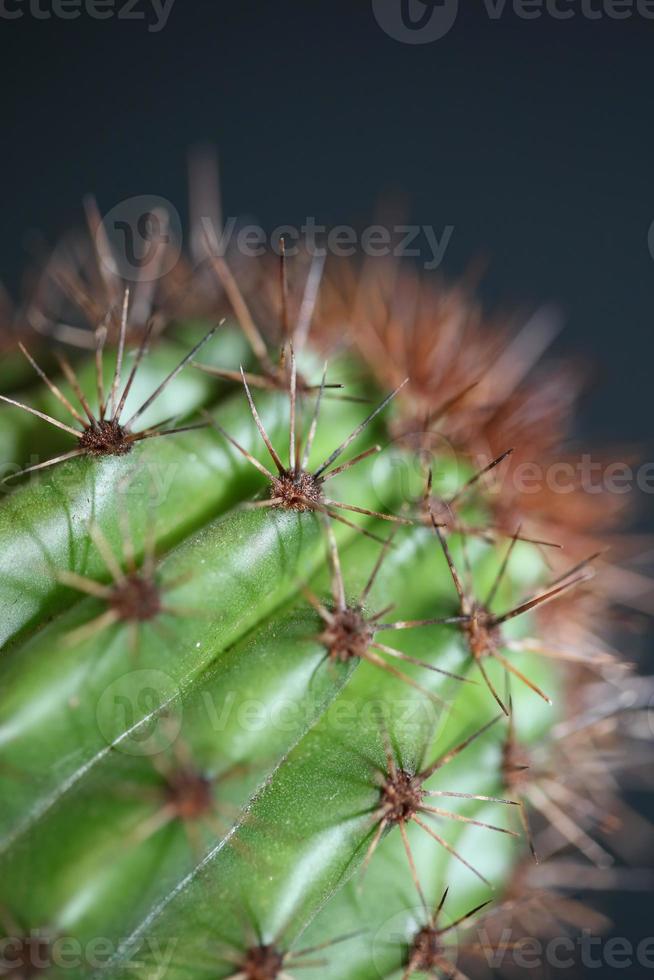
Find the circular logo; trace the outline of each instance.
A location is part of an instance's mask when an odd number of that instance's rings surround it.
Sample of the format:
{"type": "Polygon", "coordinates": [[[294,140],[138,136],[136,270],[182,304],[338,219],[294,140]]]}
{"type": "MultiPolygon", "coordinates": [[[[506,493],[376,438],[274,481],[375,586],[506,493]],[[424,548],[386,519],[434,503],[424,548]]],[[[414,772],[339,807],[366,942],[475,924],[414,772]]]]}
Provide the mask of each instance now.
{"type": "Polygon", "coordinates": [[[118,751],[135,756],[155,755],[167,750],[174,742],[180,733],[182,721],[180,714],[170,715],[164,710],[180,693],[177,683],[166,673],[151,669],[139,669],[128,673],[115,680],[104,690],[98,702],[96,716],[98,727],[104,739],[118,751]]]}
{"type": "Polygon", "coordinates": [[[153,195],[139,195],[122,201],[113,207],[103,218],[96,234],[97,250],[102,262],[113,275],[117,275],[127,281],[153,281],[162,277],[173,269],[181,254],[182,229],[179,214],[172,204],[164,199],[153,195]]]}
{"type": "Polygon", "coordinates": [[[390,37],[403,43],[414,44],[422,44],[431,43],[445,36],[454,25],[458,12],[458,0],[372,0],[373,12],[378,24],[390,37]]]}
{"type": "MultiPolygon", "coordinates": [[[[420,975],[424,975],[431,965],[435,976],[437,969],[445,975],[447,965],[454,966],[457,958],[457,940],[456,931],[447,932],[447,939],[441,940],[437,933],[431,932],[427,927],[425,910],[420,907],[406,909],[393,915],[382,924],[375,934],[372,945],[372,957],[374,965],[380,977],[386,977],[399,964],[406,969],[412,961],[420,975]],[[446,943],[447,949],[442,948],[441,943],[446,943]],[[432,955],[434,959],[433,963],[428,963],[432,955]]],[[[437,929],[447,928],[451,920],[442,911],[437,922],[437,929]]]]}
{"type": "Polygon", "coordinates": [[[371,472],[371,480],[375,495],[381,507],[392,508],[399,513],[405,511],[414,512],[419,509],[425,494],[429,470],[432,475],[432,497],[445,499],[455,493],[459,484],[459,465],[456,451],[447,438],[437,432],[427,431],[405,434],[390,443],[375,457],[371,472]]]}

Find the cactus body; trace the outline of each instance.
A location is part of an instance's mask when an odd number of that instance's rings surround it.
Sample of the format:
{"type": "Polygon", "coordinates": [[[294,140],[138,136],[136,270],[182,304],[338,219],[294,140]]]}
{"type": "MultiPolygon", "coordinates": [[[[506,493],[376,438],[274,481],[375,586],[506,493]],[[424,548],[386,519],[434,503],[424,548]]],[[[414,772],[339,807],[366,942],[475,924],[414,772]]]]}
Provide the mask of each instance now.
{"type": "MultiPolygon", "coordinates": [[[[450,922],[505,888],[528,846],[506,770],[507,713],[519,719],[521,747],[539,744],[563,710],[566,675],[558,666],[528,651],[494,655],[538,627],[528,601],[521,616],[499,616],[546,590],[547,570],[540,545],[461,531],[489,520],[483,482],[475,482],[450,527],[407,497],[403,477],[416,466],[408,442],[369,457],[322,485],[319,467],[380,400],[362,361],[342,362],[364,380],[354,390],[372,404],[328,398],[317,382],[298,396],[296,427],[307,434],[316,397],[324,401],[308,465],[282,472],[267,453],[243,388],[186,368],[143,424],[209,409],[208,427],[140,444],[124,456],[73,458],[18,484],[0,506],[0,747],[0,906],[16,934],[0,976],[25,977],[31,930],[42,930],[46,976],[276,979],[317,964],[317,975],[352,980],[438,971],[438,953],[413,943],[446,886],[450,922]],[[401,517],[389,546],[389,524],[365,510],[401,517]],[[225,433],[273,475],[271,489],[263,475],[225,433]],[[324,499],[356,508],[327,515],[324,499]],[[276,493],[280,506],[263,506],[276,493]]],[[[25,464],[25,446],[56,456],[66,442],[39,420],[5,408],[2,435],[5,458],[25,464]]],[[[289,403],[282,390],[252,390],[261,423],[286,468],[289,448],[289,403]]],[[[166,339],[154,351],[129,398],[136,406],[185,353],[166,339]]],[[[401,417],[392,403],[358,435],[343,460],[390,442],[401,417]]],[[[232,370],[246,357],[239,334],[218,335],[204,353],[204,363],[232,370]]],[[[475,474],[474,467],[439,460],[455,489],[475,474]]],[[[35,387],[31,403],[56,416],[57,398],[35,387]]],[[[81,364],[80,385],[93,389],[94,365],[81,364]]],[[[288,352],[284,375],[293,390],[295,364],[288,352]]],[[[579,580],[576,571],[561,576],[562,592],[579,580]]],[[[318,361],[310,355],[302,365],[309,378],[318,361]]],[[[106,362],[105,387],[111,384],[113,361],[106,362]]]]}

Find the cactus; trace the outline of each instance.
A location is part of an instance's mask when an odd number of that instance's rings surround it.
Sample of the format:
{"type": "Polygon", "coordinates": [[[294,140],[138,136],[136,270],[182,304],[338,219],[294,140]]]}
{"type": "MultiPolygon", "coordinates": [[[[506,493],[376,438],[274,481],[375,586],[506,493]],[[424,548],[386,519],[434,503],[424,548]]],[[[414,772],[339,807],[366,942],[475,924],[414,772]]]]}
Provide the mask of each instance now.
{"type": "MultiPolygon", "coordinates": [[[[601,866],[612,856],[595,838],[597,806],[580,813],[574,771],[549,774],[546,754],[557,738],[555,726],[577,709],[589,676],[617,673],[617,660],[606,650],[577,649],[544,631],[544,609],[566,604],[556,629],[592,591],[593,570],[584,535],[556,519],[546,498],[522,508],[510,489],[489,483],[531,444],[557,430],[563,393],[546,416],[532,411],[546,385],[522,381],[538,338],[512,348],[460,290],[417,283],[410,273],[361,280],[352,299],[348,278],[327,283],[324,298],[317,299],[317,266],[310,268],[303,301],[296,304],[283,267],[279,364],[226,261],[211,261],[227,300],[228,322],[218,327],[185,321],[129,328],[129,291],[90,332],[96,357],[49,357],[60,377],[44,371],[23,345],[39,383],[3,394],[2,441],[5,464],[15,464],[0,511],[1,690],[0,920],[4,934],[0,976],[273,979],[305,974],[361,980],[382,976],[456,976],[456,952],[477,952],[479,944],[460,939],[490,901],[500,908],[524,860],[538,859],[541,824],[550,822],[564,842],[601,866]],[[518,430],[520,445],[496,445],[504,431],[518,430]],[[426,296],[412,322],[404,301],[426,296]],[[342,342],[328,370],[320,352],[342,342]],[[557,550],[564,538],[571,556],[562,565],[557,550]]],[[[205,312],[222,315],[223,297],[205,312]]]]}

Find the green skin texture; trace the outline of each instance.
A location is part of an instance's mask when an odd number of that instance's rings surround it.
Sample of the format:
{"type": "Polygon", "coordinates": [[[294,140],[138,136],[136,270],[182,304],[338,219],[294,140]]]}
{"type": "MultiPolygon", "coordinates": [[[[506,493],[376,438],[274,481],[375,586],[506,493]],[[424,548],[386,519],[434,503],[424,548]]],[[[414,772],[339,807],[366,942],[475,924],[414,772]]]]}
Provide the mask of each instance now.
{"type": "MultiPolygon", "coordinates": [[[[89,554],[86,527],[92,518],[114,539],[116,490],[127,480],[131,485],[130,512],[134,525],[135,552],[142,553],[142,529],[153,521],[152,533],[159,547],[166,548],[238,501],[237,480],[250,478],[245,466],[234,466],[233,456],[207,432],[188,433],[184,441],[161,439],[154,455],[138,445],[125,459],[75,460],[26,479],[22,484],[9,482],[0,486],[5,497],[0,512],[0,593],[4,615],[0,630],[0,645],[64,607],[67,591],[56,584],[56,567],[65,567],[96,578],[104,573],[102,565],[89,554]],[[154,505],[166,493],[169,507],[165,510],[154,505]],[[188,475],[188,485],[174,479],[181,469],[188,475]],[[194,487],[192,502],[188,498],[188,486],[194,487]]],[[[9,406],[1,406],[0,453],[3,475],[15,472],[24,465],[47,459],[76,447],[72,437],[26,412],[9,406]]],[[[204,373],[187,368],[161,395],[140,421],[139,430],[176,414],[183,418],[226,392],[204,373]]],[[[122,416],[126,420],[206,332],[206,326],[191,325],[184,333],[186,344],[163,340],[143,359],[122,416]]],[[[223,357],[230,366],[247,354],[234,332],[221,330],[198,356],[203,363],[212,363],[223,357]]],[[[40,383],[40,387],[14,397],[77,428],[61,404],[40,383]]],[[[80,384],[95,406],[95,367],[87,362],[79,372],[80,384]]],[[[225,406],[224,423],[242,429],[242,400],[232,398],[225,406]]],[[[109,390],[113,368],[112,357],[105,356],[105,391],[109,390]]],[[[58,377],[52,378],[74,405],[76,400],[67,383],[58,377]]],[[[248,449],[255,441],[248,426],[243,433],[248,449]]],[[[269,422],[274,432],[277,406],[273,406],[269,422]]],[[[123,385],[132,359],[125,357],[123,385]]]]}
{"type": "MultiPolygon", "coordinates": [[[[0,820],[0,902],[26,930],[47,926],[65,954],[65,937],[73,937],[87,953],[47,972],[52,977],[221,978],[236,972],[221,951],[244,946],[253,926],[285,950],[318,944],[358,930],[367,931],[316,956],[327,963],[305,975],[358,979],[398,975],[403,950],[384,941],[416,928],[410,912],[419,906],[397,830],[387,833],[360,885],[357,875],[373,831],[371,813],[379,796],[373,774],[384,758],[378,710],[382,705],[389,734],[407,766],[434,758],[495,716],[497,708],[484,686],[462,685],[431,671],[395,664],[454,707],[446,713],[426,696],[369,664],[327,664],[319,641],[320,621],[297,588],[303,580],[330,603],[323,534],[316,516],[233,507],[265,488],[263,478],[211,429],[144,444],[124,459],[74,461],[17,489],[0,508],[1,595],[5,648],[0,655],[0,789],[4,803],[0,820]],[[149,519],[160,551],[169,551],[157,570],[161,582],[187,577],[167,598],[188,612],[165,620],[165,634],[142,625],[136,659],[120,624],[81,643],[70,644],[69,632],[102,611],[102,603],[62,587],[55,578],[58,567],[106,580],[108,574],[88,540],[86,524],[92,514],[118,552],[117,489],[135,462],[175,472],[167,493],[152,507],[147,489],[128,498],[129,522],[139,554],[149,519]],[[170,725],[203,773],[219,775],[237,764],[239,769],[212,790],[228,814],[197,824],[192,841],[179,819],[144,837],[144,829],[161,807],[164,782],[152,760],[171,760],[170,725]]],[[[369,614],[394,601],[390,619],[449,615],[457,609],[451,579],[435,537],[425,528],[401,529],[366,606],[369,614]]],[[[427,897],[435,903],[446,883],[451,889],[446,913],[452,918],[490,896],[487,887],[415,827],[410,834],[427,897]]],[[[524,842],[449,820],[433,826],[500,888],[525,852],[524,842]]],[[[499,756],[504,720],[432,779],[429,787],[502,796],[499,756]]],[[[480,679],[455,628],[431,627],[379,635],[381,641],[444,668],[480,679]]],[[[379,552],[378,544],[336,525],[348,596],[355,601],[379,552]]],[[[534,548],[518,545],[495,608],[508,608],[539,582],[543,570],[534,548]]],[[[312,460],[321,460],[368,411],[359,404],[326,402],[312,460]]],[[[513,697],[519,731],[526,744],[543,738],[556,715],[532,693],[514,684],[513,697]]],[[[268,465],[242,392],[235,391],[215,411],[222,425],[268,465]]],[[[331,496],[364,506],[380,507],[369,460],[328,487],[331,496]]],[[[481,596],[487,591],[505,551],[472,541],[469,546],[481,596]]],[[[517,817],[504,806],[447,799],[443,807],[516,829],[517,817]]],[[[283,449],[288,415],[280,395],[255,397],[276,446],[283,449]]],[[[554,697],[557,679],[541,660],[511,657],[554,697]]],[[[347,453],[351,456],[374,442],[370,429],[347,453]]],[[[505,680],[491,663],[488,670],[501,688],[505,680]]],[[[518,636],[526,625],[515,620],[511,631],[518,636]]],[[[389,525],[369,525],[385,537],[389,525]]]]}
{"type": "MultiPolygon", "coordinates": [[[[135,555],[142,555],[144,536],[149,530],[160,551],[167,549],[253,493],[261,486],[261,478],[252,465],[209,428],[138,444],[127,457],[98,459],[84,458],[69,461],[26,481],[20,491],[9,494],[0,508],[0,603],[4,612],[0,624],[0,645],[17,637],[68,605],[74,596],[57,581],[57,570],[64,568],[95,579],[107,578],[106,568],[89,541],[87,530],[90,520],[98,525],[117,552],[121,546],[117,500],[121,489],[128,492],[130,522],[135,555]]],[[[232,391],[213,412],[218,422],[248,451],[258,455],[262,442],[249,414],[242,391],[232,391]]],[[[360,421],[365,408],[345,402],[331,403],[330,427],[321,426],[316,437],[314,458],[320,460],[360,421]]],[[[258,411],[274,443],[282,450],[287,440],[288,410],[281,399],[269,393],[257,394],[258,411]]],[[[177,404],[188,410],[199,378],[204,382],[206,376],[192,370],[177,379],[177,404]],[[181,391],[187,379],[191,392],[181,391]]],[[[162,397],[163,405],[157,401],[157,416],[147,424],[169,416],[175,408],[162,397]]],[[[154,384],[142,384],[135,404],[151,393],[154,384]]],[[[59,450],[51,447],[45,458],[59,450]]],[[[158,382],[166,372],[157,372],[158,382]]]]}

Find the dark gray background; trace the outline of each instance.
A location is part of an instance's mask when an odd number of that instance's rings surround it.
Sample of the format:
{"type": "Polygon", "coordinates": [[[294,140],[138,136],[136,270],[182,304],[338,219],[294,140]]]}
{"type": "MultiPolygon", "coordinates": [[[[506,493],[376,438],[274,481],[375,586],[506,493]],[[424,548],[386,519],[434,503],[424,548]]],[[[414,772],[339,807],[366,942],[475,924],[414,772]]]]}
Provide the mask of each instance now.
{"type": "MultiPolygon", "coordinates": [[[[34,229],[52,239],[80,218],[80,196],[92,189],[103,210],[136,193],[160,194],[184,209],[186,148],[201,139],[220,147],[226,213],[253,215],[269,229],[282,222],[299,224],[308,214],[327,224],[368,220],[383,193],[406,191],[413,221],[455,228],[442,268],[455,276],[479,255],[489,260],[483,291],[490,302],[533,305],[556,300],[567,316],[567,328],[555,347],[597,365],[597,381],[578,424],[588,441],[640,443],[651,454],[651,376],[654,264],[647,237],[654,216],[654,22],[635,15],[628,19],[520,19],[507,4],[502,18],[490,19],[482,3],[464,2],[451,32],[433,44],[408,45],[389,38],[376,23],[369,0],[237,0],[176,0],[166,28],[154,34],[144,21],[121,19],[38,20],[24,3],[19,20],[0,19],[3,195],[0,276],[15,287],[34,229]]],[[[653,931],[645,896],[606,900],[617,920],[616,934],[639,938],[653,931]]],[[[651,526],[651,498],[641,499],[642,519],[651,526]]],[[[136,11],[152,9],[142,0],[136,11]]]]}

